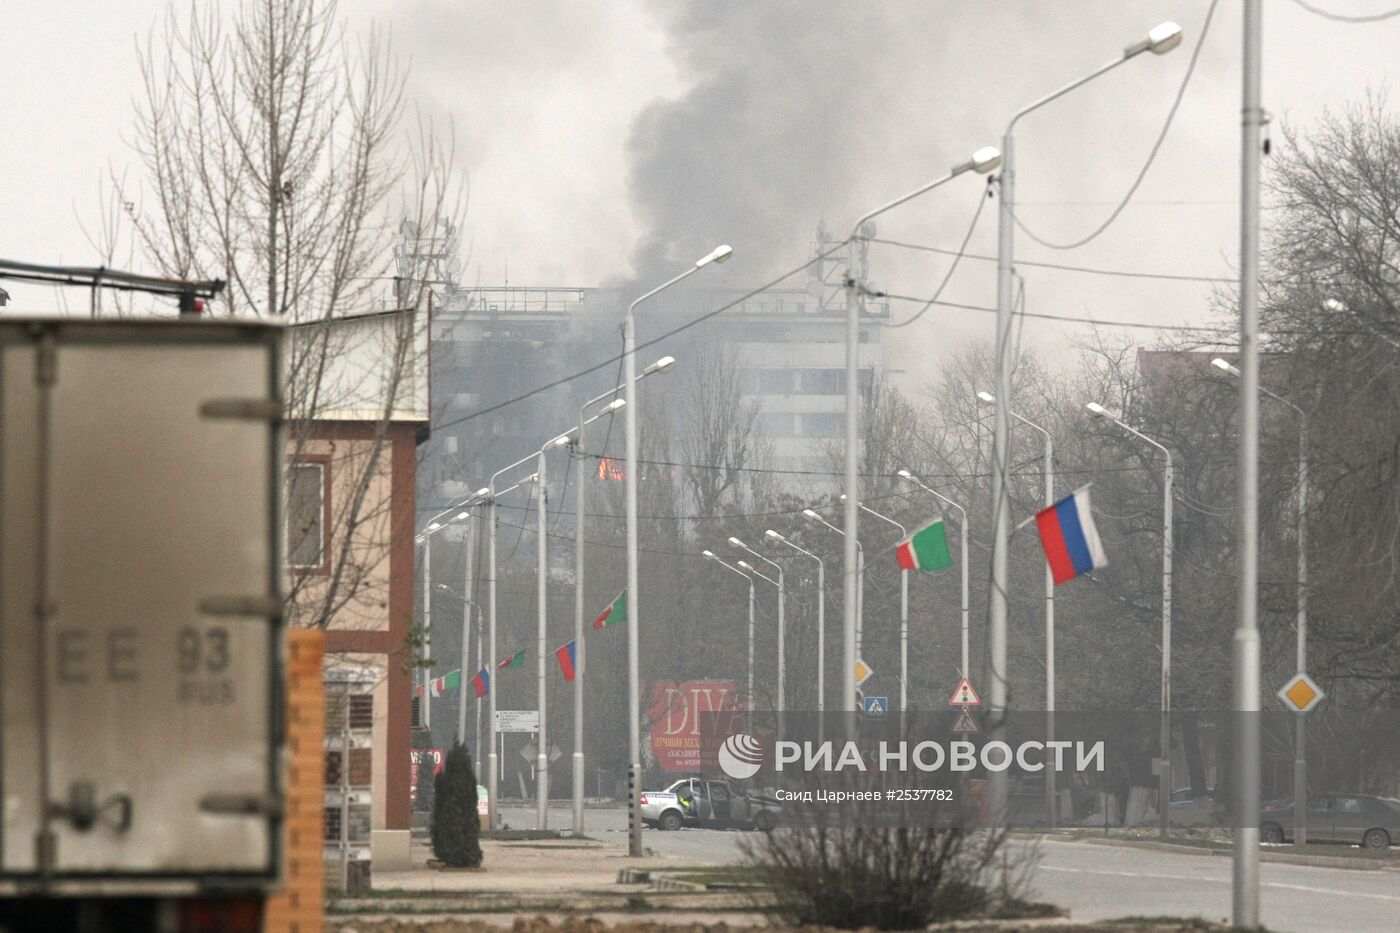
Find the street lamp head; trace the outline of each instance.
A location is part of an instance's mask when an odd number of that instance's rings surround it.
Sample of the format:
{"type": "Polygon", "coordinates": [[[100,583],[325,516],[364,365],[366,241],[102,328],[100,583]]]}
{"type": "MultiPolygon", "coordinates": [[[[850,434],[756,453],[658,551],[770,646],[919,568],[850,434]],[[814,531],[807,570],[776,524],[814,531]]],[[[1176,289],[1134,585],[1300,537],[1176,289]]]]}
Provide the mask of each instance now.
{"type": "Polygon", "coordinates": [[[696,262],[696,268],[702,268],[711,263],[722,263],[728,260],[733,252],[732,247],[726,244],[717,247],[710,253],[696,262]]]}
{"type": "Polygon", "coordinates": [[[1087,410],[1093,414],[1100,417],[1111,417],[1107,409],[1097,402],[1091,402],[1086,405],[1087,410]]]}
{"type": "Polygon", "coordinates": [[[809,508],[803,510],[802,514],[807,517],[816,520],[820,520],[820,517],[815,510],[809,508]]]}
{"type": "Polygon", "coordinates": [[[1174,49],[1181,44],[1183,36],[1182,28],[1174,22],[1166,21],[1153,28],[1149,33],[1147,37],[1149,48],[1154,54],[1164,54],[1174,49]]]}
{"type": "Polygon", "coordinates": [[[1347,307],[1342,301],[1336,298],[1329,298],[1323,301],[1323,308],[1329,312],[1338,313],[1346,311],[1347,307]]]}
{"type": "Polygon", "coordinates": [[[729,545],[730,543],[733,546],[742,548],[746,548],[746,546],[739,538],[732,536],[728,538],[729,545]]]}
{"type": "Polygon", "coordinates": [[[473,494],[473,498],[488,500],[491,495],[491,491],[489,487],[482,487],[473,494]]]}
{"type": "Polygon", "coordinates": [[[737,565],[747,571],[753,571],[754,569],[749,563],[742,559],[737,561],[737,565]]]}
{"type": "Polygon", "coordinates": [[[912,473],[906,469],[902,468],[897,471],[896,475],[904,479],[909,480],[913,479],[912,473]]]}
{"type": "Polygon", "coordinates": [[[546,444],[543,449],[548,450],[558,449],[569,445],[571,441],[571,433],[566,433],[553,439],[546,444]]]}
{"type": "Polygon", "coordinates": [[[427,527],[429,532],[435,531],[441,527],[441,524],[438,522],[431,522],[427,527]]]}
{"type": "Polygon", "coordinates": [[[1151,29],[1145,37],[1125,47],[1123,55],[1124,59],[1131,58],[1147,50],[1159,55],[1167,53],[1181,44],[1183,36],[1181,28],[1177,23],[1166,21],[1151,29]]]}
{"type": "Polygon", "coordinates": [[[1233,365],[1224,359],[1218,357],[1211,360],[1211,365],[1214,367],[1232,375],[1239,376],[1241,375],[1240,371],[1233,365]]]}
{"type": "Polygon", "coordinates": [[[454,517],[454,521],[458,521],[466,519],[470,517],[470,512],[463,510],[454,517]]]}
{"type": "Polygon", "coordinates": [[[955,175],[968,171],[975,171],[982,174],[989,173],[1001,164],[1002,158],[1000,150],[994,147],[983,147],[974,152],[969,159],[952,167],[951,173],[955,175]]]}
{"type": "Polygon", "coordinates": [[[626,406],[626,400],[622,398],[617,398],[604,407],[603,411],[609,413],[615,412],[622,409],[626,406]]]}
{"type": "Polygon", "coordinates": [[[986,391],[978,391],[975,396],[981,401],[987,404],[995,404],[996,400],[994,395],[986,391]]]}
{"type": "Polygon", "coordinates": [[[786,542],[785,536],[772,529],[765,530],[765,536],[772,540],[780,542],[786,542]]]}
{"type": "Polygon", "coordinates": [[[670,372],[676,366],[676,359],[672,356],[664,356],[647,366],[643,371],[641,375],[645,377],[653,374],[670,372]]]}

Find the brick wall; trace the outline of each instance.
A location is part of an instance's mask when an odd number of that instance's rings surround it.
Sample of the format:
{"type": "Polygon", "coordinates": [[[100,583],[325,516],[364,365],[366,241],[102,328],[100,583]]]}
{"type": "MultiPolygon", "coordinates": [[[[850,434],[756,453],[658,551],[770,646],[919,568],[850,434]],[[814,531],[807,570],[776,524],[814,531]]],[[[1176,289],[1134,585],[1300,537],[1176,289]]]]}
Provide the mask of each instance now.
{"type": "Polygon", "coordinates": [[[289,630],[288,635],[286,730],[288,771],[285,777],[285,889],[268,901],[265,925],[267,933],[322,933],[324,905],[323,821],[324,809],[324,755],[325,703],[322,670],[324,635],[321,631],[289,630]]]}

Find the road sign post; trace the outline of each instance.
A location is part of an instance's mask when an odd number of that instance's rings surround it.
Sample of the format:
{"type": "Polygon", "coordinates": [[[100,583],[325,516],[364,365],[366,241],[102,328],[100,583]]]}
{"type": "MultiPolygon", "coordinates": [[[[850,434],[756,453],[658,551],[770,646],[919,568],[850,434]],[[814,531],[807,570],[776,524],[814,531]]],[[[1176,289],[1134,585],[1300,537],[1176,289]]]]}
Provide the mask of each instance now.
{"type": "Polygon", "coordinates": [[[539,712],[535,710],[497,710],[496,715],[497,732],[534,733],[539,733],[539,712]]]}

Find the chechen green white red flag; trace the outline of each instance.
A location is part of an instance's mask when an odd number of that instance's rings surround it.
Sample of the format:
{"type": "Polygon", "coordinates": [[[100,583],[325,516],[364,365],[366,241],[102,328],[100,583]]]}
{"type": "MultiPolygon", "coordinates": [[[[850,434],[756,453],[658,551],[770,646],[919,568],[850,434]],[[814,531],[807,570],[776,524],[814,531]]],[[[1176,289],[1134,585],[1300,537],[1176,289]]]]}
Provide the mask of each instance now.
{"type": "MultiPolygon", "coordinates": [[[[439,697],[447,690],[460,688],[460,670],[454,670],[442,676],[430,680],[427,685],[431,697],[439,697]]],[[[424,693],[421,684],[415,692],[420,696],[424,693]]]]}
{"type": "Polygon", "coordinates": [[[606,626],[627,620],[627,607],[626,592],[624,589],[593,622],[593,629],[598,630],[606,626]]]}
{"type": "Polygon", "coordinates": [[[940,570],[951,566],[952,561],[943,520],[941,516],[916,529],[912,534],[897,545],[896,555],[900,567],[905,570],[940,570]]]}

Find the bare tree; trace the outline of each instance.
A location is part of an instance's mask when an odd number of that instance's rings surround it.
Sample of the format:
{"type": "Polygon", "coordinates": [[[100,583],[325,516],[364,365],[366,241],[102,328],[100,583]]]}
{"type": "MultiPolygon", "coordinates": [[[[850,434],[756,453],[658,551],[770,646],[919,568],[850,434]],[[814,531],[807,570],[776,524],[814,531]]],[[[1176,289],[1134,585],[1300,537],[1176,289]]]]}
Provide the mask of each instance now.
{"type": "Polygon", "coordinates": [[[727,494],[732,498],[747,487],[752,491],[753,469],[764,465],[769,458],[769,448],[758,426],[759,408],[757,402],[743,394],[743,362],[737,349],[727,344],[697,342],[687,355],[689,375],[685,403],[688,409],[680,438],[680,446],[686,463],[696,465],[685,470],[685,483],[694,502],[696,515],[715,516],[727,494]]]}
{"type": "Polygon", "coordinates": [[[337,501],[322,574],[293,576],[288,606],[295,625],[325,626],[340,613],[382,613],[381,572],[391,534],[412,533],[389,527],[389,430],[427,361],[419,358],[427,315],[406,313],[381,326],[342,326],[348,318],[376,311],[389,280],[390,308],[422,309],[430,250],[402,250],[393,269],[394,216],[409,218],[399,232],[418,243],[454,218],[462,204],[454,195],[451,155],[421,123],[415,140],[404,139],[403,71],[381,35],[353,36],[346,31],[335,0],[243,0],[226,16],[218,3],[194,4],[185,16],[172,9],[139,52],[145,91],[138,104],[133,143],[144,169],[143,197],[113,175],[112,182],[133,221],[135,241],[167,275],[228,281],[213,315],[287,320],[297,327],[288,349],[285,392],[292,464],[313,453],[329,466],[337,501]],[[318,433],[317,420],[351,412],[369,431],[354,442],[328,441],[318,433]],[[404,254],[425,259],[404,267],[404,254]]]}

